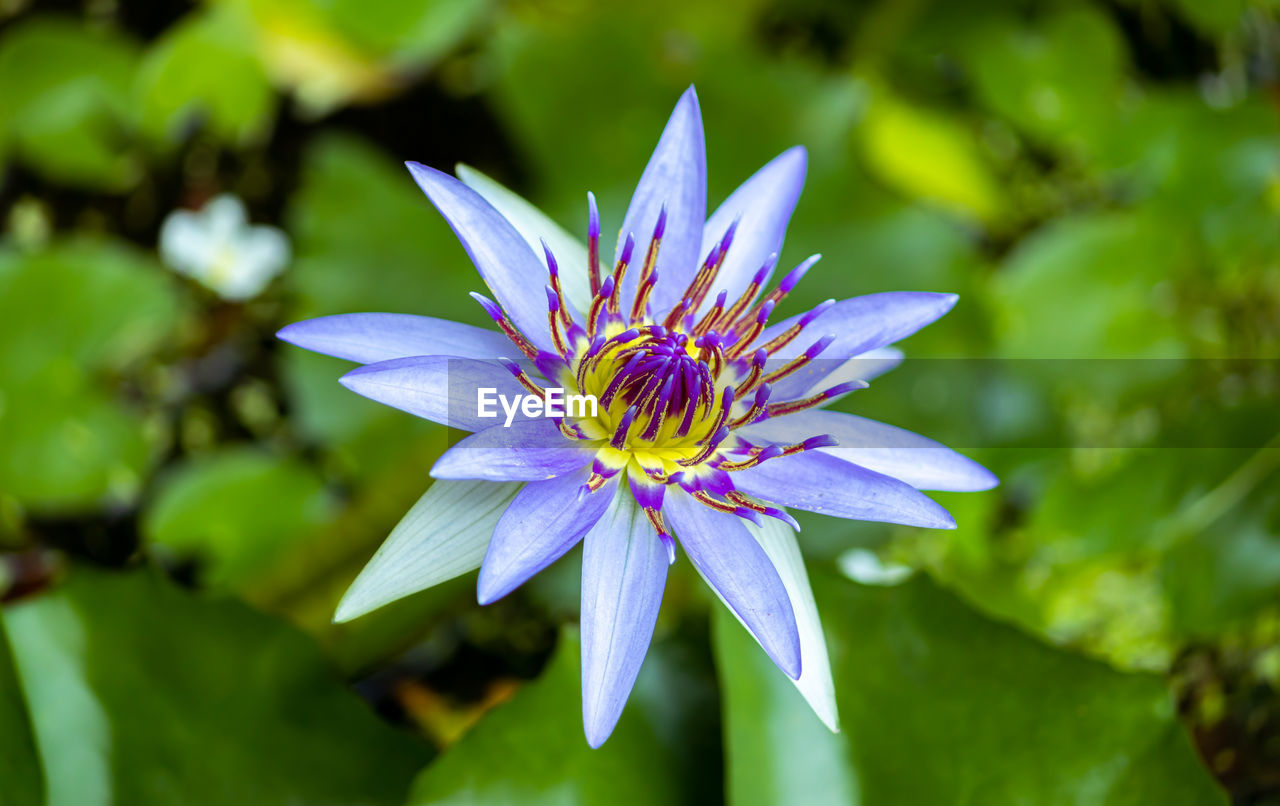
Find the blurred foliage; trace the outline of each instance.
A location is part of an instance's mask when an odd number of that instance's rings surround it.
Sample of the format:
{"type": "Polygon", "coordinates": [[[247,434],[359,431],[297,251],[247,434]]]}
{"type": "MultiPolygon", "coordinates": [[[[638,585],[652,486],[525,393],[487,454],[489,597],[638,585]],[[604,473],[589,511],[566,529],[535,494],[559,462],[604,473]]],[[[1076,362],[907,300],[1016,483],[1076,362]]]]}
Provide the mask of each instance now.
{"type": "Polygon", "coordinates": [[[171,802],[174,790],[212,802],[402,803],[415,773],[414,802],[736,802],[1220,803],[1204,767],[1242,804],[1280,803],[1280,405],[1280,6],[1273,0],[978,0],[968,3],[808,0],[626,4],[467,0],[210,0],[204,4],[17,2],[0,3],[0,590],[6,601],[0,638],[0,803],[171,802]],[[675,97],[695,82],[706,119],[711,207],[768,158],[798,142],[810,149],[810,171],[782,262],[821,251],[825,258],[785,303],[794,311],[828,298],[901,288],[959,292],[956,311],[904,344],[910,360],[840,406],[935,437],[991,466],[1003,483],[989,494],[938,494],[961,528],[938,533],[804,516],[802,540],[828,627],[845,733],[829,736],[732,621],[716,615],[709,648],[706,602],[687,573],[672,576],[655,647],[616,737],[594,754],[581,741],[573,619],[578,595],[574,554],[511,599],[480,610],[464,578],[338,627],[329,620],[343,589],[429,482],[427,470],[454,434],[350,394],[335,382],[347,364],[275,343],[274,330],[298,318],[361,310],[420,313],[486,324],[466,293],[481,286],[459,245],[398,164],[471,165],[524,194],[572,232],[582,233],[589,188],[612,232],[675,97]],[[154,252],[163,217],[227,191],[245,198],[254,221],[283,227],[293,243],[294,263],[258,300],[228,305],[165,269],[154,252]],[[933,578],[875,590],[833,576],[837,557],[849,547],[866,548],[933,578]],[[439,761],[343,692],[328,668],[346,677],[384,719],[406,724],[446,751],[439,761]],[[159,574],[266,611],[174,589],[159,574]]]}
{"type": "Polygon", "coordinates": [[[145,410],[124,405],[111,390],[123,388],[122,377],[172,338],[183,308],[174,286],[152,258],[127,245],[88,238],[30,252],[0,246],[0,389],[5,407],[0,422],[0,489],[35,511],[81,510],[105,499],[127,503],[134,498],[154,460],[159,441],[145,410]],[[117,299],[126,304],[102,304],[117,299]]]}

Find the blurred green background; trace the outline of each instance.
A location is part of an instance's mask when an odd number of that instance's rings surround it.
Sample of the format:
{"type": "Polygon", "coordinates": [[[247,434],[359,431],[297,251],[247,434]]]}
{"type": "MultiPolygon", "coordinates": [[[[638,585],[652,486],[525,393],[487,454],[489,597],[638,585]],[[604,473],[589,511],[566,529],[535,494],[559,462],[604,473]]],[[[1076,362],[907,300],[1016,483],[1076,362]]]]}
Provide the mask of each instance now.
{"type": "Polygon", "coordinates": [[[445,0],[230,0],[202,4],[132,0],[0,0],[0,758],[0,804],[975,804],[1280,804],[1280,5],[1274,0],[1100,0],[1093,2],[858,0],[609,3],[445,0]],[[891,289],[959,292],[956,310],[903,345],[913,359],[843,406],[944,440],[990,466],[1003,481],[992,493],[937,495],[961,524],[953,533],[805,518],[802,539],[831,645],[844,732],[831,736],[681,561],[670,581],[653,648],[620,728],[600,752],[581,738],[576,640],[577,558],[573,554],[500,604],[476,607],[471,575],[344,626],[329,623],[343,589],[429,482],[427,470],[450,439],[443,429],[351,395],[335,382],[347,365],[275,342],[274,330],[299,318],[360,310],[418,313],[485,323],[465,294],[481,286],[461,249],[399,164],[476,165],[581,233],[589,188],[614,228],[674,100],[695,82],[706,120],[711,207],[761,164],[793,143],[810,148],[810,173],[782,259],[825,254],[789,305],[891,289]],[[285,231],[293,260],[256,299],[231,303],[166,267],[156,247],[165,217],[226,192],[244,199],[253,221],[285,231]],[[839,573],[853,548],[918,571],[904,583],[863,585],[839,573]]]}

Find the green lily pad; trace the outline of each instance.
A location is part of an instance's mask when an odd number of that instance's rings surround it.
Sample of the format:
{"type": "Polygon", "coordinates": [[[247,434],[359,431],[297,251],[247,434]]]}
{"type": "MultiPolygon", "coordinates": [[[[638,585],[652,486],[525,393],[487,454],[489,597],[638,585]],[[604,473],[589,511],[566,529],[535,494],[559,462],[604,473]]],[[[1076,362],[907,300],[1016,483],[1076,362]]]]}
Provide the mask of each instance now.
{"type": "Polygon", "coordinates": [[[101,804],[303,804],[389,806],[401,803],[411,777],[427,756],[426,748],[406,734],[386,726],[336,680],[312,641],[289,627],[233,602],[207,600],[177,590],[151,573],[121,575],[77,570],[62,587],[2,612],[46,777],[49,806],[97,806],[101,804]]]}
{"type": "Polygon", "coordinates": [[[30,508],[43,511],[89,507],[103,499],[128,502],[136,493],[161,441],[140,406],[123,404],[110,390],[121,386],[120,375],[139,364],[175,332],[184,307],[164,269],[137,251],[110,241],[84,240],[65,243],[28,253],[0,246],[0,446],[0,487],[30,508]]]}
{"type": "MultiPolygon", "coordinates": [[[[997,333],[1001,350],[1006,357],[1037,359],[1072,358],[1177,358],[1186,354],[1173,313],[1159,298],[1162,281],[1168,283],[1186,268],[1185,240],[1166,220],[1150,215],[1119,213],[1090,215],[1059,219],[1023,241],[992,286],[997,309],[997,333]]],[[[1151,362],[1171,367],[1173,362],[1151,362]]]]}
{"type": "Polygon", "coordinates": [[[869,587],[815,574],[815,589],[831,646],[844,735],[826,734],[789,682],[768,661],[750,638],[727,619],[718,624],[716,646],[726,705],[729,790],[732,804],[889,803],[1092,803],[1119,806],[1159,803],[1199,806],[1227,801],[1197,757],[1176,718],[1167,687],[1157,675],[1120,673],[1103,664],[1046,646],[1010,627],[990,621],[924,578],[893,587],[869,587]],[[837,795],[822,788],[822,782],[831,781],[837,795]],[[796,770],[820,768],[807,777],[796,770]]]}
{"type": "Polygon", "coordinates": [[[4,786],[0,788],[0,806],[25,806],[41,802],[43,795],[43,783],[32,731],[12,657],[7,634],[0,619],[0,734],[4,739],[5,752],[0,755],[0,780],[4,780],[4,786]]]}
{"type": "Polygon", "coordinates": [[[1114,26],[1102,10],[1081,6],[1056,10],[1031,25],[1003,15],[981,23],[964,40],[963,53],[983,102],[1027,131],[1055,143],[1078,145],[1089,143],[1115,113],[1121,92],[1124,45],[1114,26]]]}
{"type": "Polygon", "coordinates": [[[21,158],[52,179],[72,185],[113,191],[127,189],[142,173],[127,149],[130,114],[129,90],[137,57],[137,45],[116,33],[87,26],[67,18],[48,16],[33,18],[10,30],[0,42],[0,97],[6,99],[0,109],[0,142],[6,139],[21,158]]]}
{"type": "Polygon", "coordinates": [[[411,804],[438,806],[470,804],[555,804],[561,806],[670,804],[680,799],[672,771],[678,764],[662,747],[644,713],[634,703],[623,715],[612,737],[599,750],[590,750],[582,733],[579,675],[579,648],[576,636],[566,633],[553,660],[538,680],[524,687],[511,702],[499,707],[426,770],[415,784],[411,804]]]}
{"type": "Polygon", "coordinates": [[[299,461],[280,457],[252,447],[228,448],[212,455],[199,457],[178,467],[162,484],[143,516],[143,533],[165,551],[182,556],[192,555],[207,562],[205,580],[213,585],[246,585],[333,517],[337,504],[315,472],[299,461]]]}
{"type": "Polygon", "coordinates": [[[270,125],[276,97],[254,47],[252,28],[230,6],[222,5],[190,16],[166,32],[148,52],[138,70],[135,91],[140,101],[140,124],[144,132],[161,141],[178,141],[187,133],[183,128],[193,121],[202,123],[215,135],[235,143],[247,143],[263,135],[270,125]]]}

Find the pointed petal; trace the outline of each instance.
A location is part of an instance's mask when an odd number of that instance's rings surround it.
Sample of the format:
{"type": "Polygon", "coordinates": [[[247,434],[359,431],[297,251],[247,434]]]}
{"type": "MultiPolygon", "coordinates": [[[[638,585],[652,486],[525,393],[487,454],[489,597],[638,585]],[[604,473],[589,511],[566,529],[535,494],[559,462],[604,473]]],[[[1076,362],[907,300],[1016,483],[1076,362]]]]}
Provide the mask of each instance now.
{"type": "Polygon", "coordinates": [[[565,295],[578,311],[587,311],[591,300],[587,268],[587,250],[584,244],[522,197],[481,172],[464,164],[459,164],[456,169],[459,179],[482,196],[516,229],[539,259],[546,265],[541,241],[545,240],[558,262],[565,295]]]}
{"type": "Polygon", "coordinates": [[[850,414],[821,410],[807,410],[751,425],[741,431],[743,437],[792,444],[814,435],[827,434],[837,439],[837,446],[818,449],[822,452],[881,474],[901,480],[918,489],[969,492],[991,489],[998,484],[998,479],[986,468],[937,442],[900,428],[850,414]]]}
{"type": "Polygon", "coordinates": [[[516,495],[520,485],[473,481],[436,481],[396,526],[382,546],[357,577],[339,603],[333,620],[339,623],[349,621],[394,601],[478,568],[499,518],[516,495]]]}
{"type": "Polygon", "coordinates": [[[829,388],[852,381],[869,381],[897,367],[904,358],[902,351],[893,347],[882,347],[845,360],[820,358],[806,364],[798,371],[773,384],[772,395],[774,400],[800,399],[829,388]]]}
{"type": "MultiPolygon", "coordinates": [[[[811,321],[804,332],[814,337],[797,339],[772,355],[773,360],[794,358],[802,353],[818,336],[830,334],[836,337],[822,354],[824,360],[854,357],[901,340],[941,317],[953,307],[958,298],[955,294],[923,292],[885,292],[846,299],[837,303],[811,321]]],[[[755,343],[762,345],[799,319],[799,315],[768,327],[755,343]]]]}
{"type": "Polygon", "coordinates": [[[418,163],[408,162],[407,166],[416,182],[449,224],[497,301],[517,328],[539,347],[551,349],[544,287],[547,281],[547,269],[541,258],[531,250],[519,233],[496,209],[478,193],[451,176],[418,163]]]}
{"type": "Polygon", "coordinates": [[[705,225],[699,256],[703,260],[735,221],[740,221],[731,246],[703,307],[709,307],[720,291],[725,290],[730,303],[738,298],[772,253],[780,253],[788,223],[803,187],[807,166],[807,151],[798,146],[787,150],[767,164],[734,191],[712,215],[705,225]]]}
{"type": "Polygon", "coordinates": [[[432,477],[442,479],[484,479],[494,481],[535,481],[551,479],[584,467],[590,463],[594,452],[566,437],[552,419],[541,418],[512,423],[509,428],[499,423],[464,438],[445,452],[429,472],[432,477]]]}
{"type": "Polygon", "coordinates": [[[620,488],[608,512],[584,538],[581,598],[583,721],[587,742],[593,749],[603,744],[613,730],[629,696],[649,646],[660,607],[668,566],[665,548],[646,517],[628,492],[620,488]]]}
{"type": "Polygon", "coordinates": [[[695,567],[719,597],[757,640],[774,663],[793,680],[801,676],[801,646],[794,613],[785,586],[767,555],[739,518],[712,510],[686,494],[673,492],[665,497],[663,513],[679,538],[681,545],[695,567]]]}
{"type": "Polygon", "coordinates": [[[765,518],[763,527],[746,524],[748,530],[760,545],[777,571],[786,589],[795,615],[799,635],[803,672],[794,683],[821,721],[833,732],[839,732],[839,721],[830,662],[823,629],[804,563],[794,531],[784,523],[774,518],[765,518]]]}
{"type": "Polygon", "coordinates": [[[904,482],[878,473],[818,451],[807,451],[766,461],[755,467],[732,473],[733,484],[742,492],[777,504],[849,519],[877,521],[933,528],[955,528],[955,522],[943,508],[904,482]]]}
{"type": "Polygon", "coordinates": [[[518,349],[503,333],[438,318],[404,314],[380,313],[353,313],[315,318],[287,325],[276,334],[278,338],[308,350],[366,364],[413,356],[440,355],[482,359],[502,357],[524,358],[518,349]]]}
{"type": "Polygon", "coordinates": [[[623,279],[622,299],[629,304],[635,295],[641,263],[661,209],[667,208],[667,221],[657,263],[659,278],[650,300],[656,312],[666,314],[696,273],[706,213],[706,183],[705,142],[698,100],[691,86],[680,98],[636,188],[620,230],[615,261],[629,232],[636,240],[635,263],[623,279]]]}
{"type": "Polygon", "coordinates": [[[477,588],[478,600],[481,605],[492,603],[506,595],[570,550],[601,517],[610,504],[618,484],[617,475],[594,493],[580,493],[590,474],[584,470],[554,479],[528,483],[520,492],[497,524],[482,566],[477,588]]]}
{"type": "MultiPolygon", "coordinates": [[[[528,393],[502,365],[492,362],[446,356],[417,356],[369,364],[353,370],[340,378],[342,385],[362,396],[435,422],[468,431],[477,431],[503,422],[505,416],[496,401],[499,395],[510,398],[528,393]],[[482,390],[492,390],[490,417],[480,417],[479,398],[482,390]]],[[[528,419],[517,413],[517,420],[528,419]]]]}

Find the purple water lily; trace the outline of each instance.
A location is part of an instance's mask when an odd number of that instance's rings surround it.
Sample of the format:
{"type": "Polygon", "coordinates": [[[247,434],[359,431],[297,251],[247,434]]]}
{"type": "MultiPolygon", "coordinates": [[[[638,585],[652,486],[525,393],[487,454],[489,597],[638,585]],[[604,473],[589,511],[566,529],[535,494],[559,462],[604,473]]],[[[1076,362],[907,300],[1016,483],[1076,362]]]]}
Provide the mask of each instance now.
{"type": "Polygon", "coordinates": [[[279,337],[302,347],[364,364],[340,380],[361,395],[426,418],[475,432],[448,450],[430,472],[438,480],[393,533],[344,598],[336,617],[343,621],[479,565],[478,600],[493,603],[584,540],[581,603],[583,712],[586,737],[593,748],[607,740],[624,707],[651,639],[676,541],[698,572],[833,730],[839,727],[825,642],[787,506],[839,517],[953,529],[953,518],[919,489],[970,491],[992,488],[997,480],[981,466],[930,440],[887,425],[821,408],[900,360],[891,345],[948,312],[956,296],[902,291],[829,302],[777,322],[773,314],[818,258],[806,259],[769,290],[786,227],[803,185],[807,159],[804,148],[791,148],[758,170],[707,219],[704,139],[697,98],[691,87],[678,102],[625,213],[611,271],[602,266],[600,217],[591,194],[585,247],[508,190],[470,169],[459,168],[462,181],[420,164],[407,164],[416,182],[450,224],[496,300],[473,294],[498,327],[488,330],[428,317],[388,314],[350,314],[310,320],[285,327],[279,337]],[[597,409],[547,418],[485,419],[476,405],[478,391],[542,397],[553,387],[597,400],[597,409]]]}

